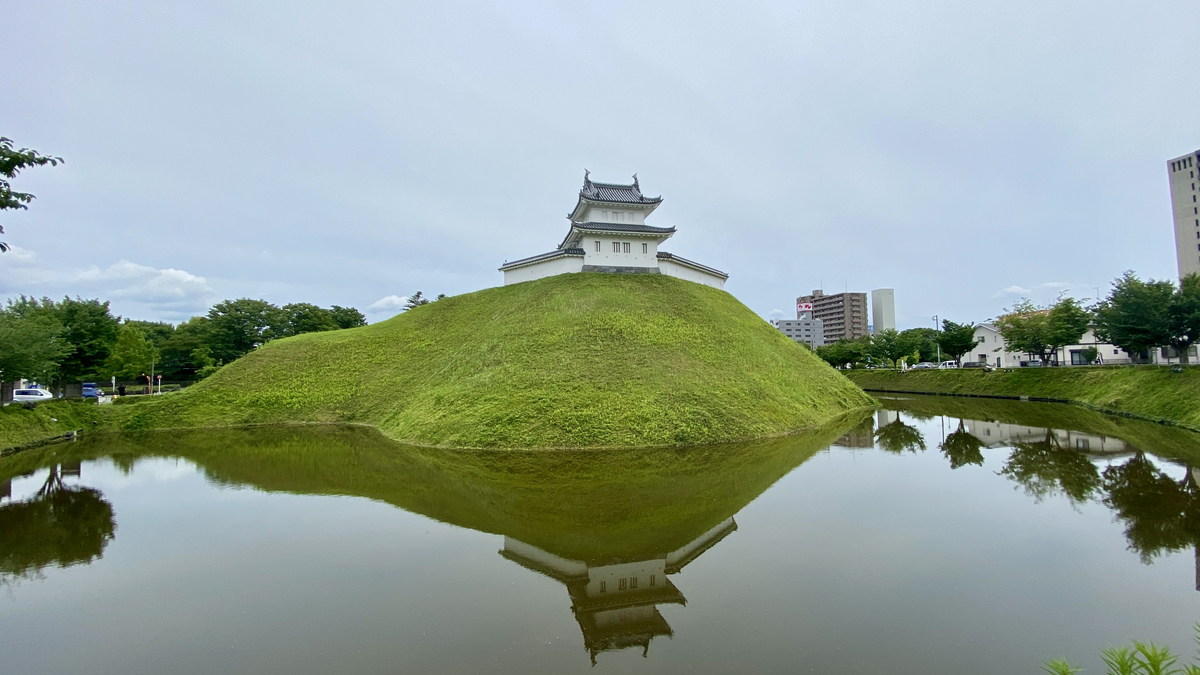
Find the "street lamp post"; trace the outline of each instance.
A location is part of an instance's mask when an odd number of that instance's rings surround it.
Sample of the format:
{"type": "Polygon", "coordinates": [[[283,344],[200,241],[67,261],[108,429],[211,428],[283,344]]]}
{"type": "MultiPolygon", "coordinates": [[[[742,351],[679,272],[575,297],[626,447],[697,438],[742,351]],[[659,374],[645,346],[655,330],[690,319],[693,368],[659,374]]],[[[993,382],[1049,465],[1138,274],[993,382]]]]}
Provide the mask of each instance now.
{"type": "Polygon", "coordinates": [[[940,324],[938,319],[938,315],[933,315],[933,319],[935,326],[935,331],[937,335],[935,338],[935,342],[937,349],[937,354],[938,368],[940,369],[942,365],[940,351],[940,324]]]}

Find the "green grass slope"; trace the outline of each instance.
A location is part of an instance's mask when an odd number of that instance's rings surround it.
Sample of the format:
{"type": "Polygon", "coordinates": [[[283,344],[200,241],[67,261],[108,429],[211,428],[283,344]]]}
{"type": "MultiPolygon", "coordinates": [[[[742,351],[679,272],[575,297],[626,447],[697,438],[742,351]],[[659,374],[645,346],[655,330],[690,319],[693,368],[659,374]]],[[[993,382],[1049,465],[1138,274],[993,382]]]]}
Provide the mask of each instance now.
{"type": "Polygon", "coordinates": [[[1063,399],[1091,404],[1103,408],[1171,421],[1200,429],[1200,369],[1188,368],[1179,374],[1160,367],[1039,368],[986,372],[978,370],[937,370],[904,372],[875,370],[844,371],[849,378],[863,388],[886,391],[1043,397],[1063,399]]]}
{"type": "Polygon", "coordinates": [[[167,428],[298,422],[370,423],[395,440],[416,444],[471,448],[570,448],[687,445],[757,438],[813,428],[844,413],[873,403],[861,390],[722,291],[662,275],[569,274],[445,299],[364,328],[304,335],[272,342],[186,391],[117,411],[122,429],[167,428]]]}
{"type": "Polygon", "coordinates": [[[213,482],[301,494],[349,495],[374,499],[444,522],[481,531],[508,535],[568,558],[592,561],[648,557],[681,547],[734,514],[782,477],[871,413],[860,410],[798,435],[733,445],[720,444],[686,448],[629,449],[600,452],[555,452],[475,450],[453,452],[398,444],[367,428],[338,426],[169,431],[90,435],[77,441],[29,450],[0,460],[0,481],[57,463],[107,457],[127,468],[143,457],[182,457],[197,464],[213,482]]]}

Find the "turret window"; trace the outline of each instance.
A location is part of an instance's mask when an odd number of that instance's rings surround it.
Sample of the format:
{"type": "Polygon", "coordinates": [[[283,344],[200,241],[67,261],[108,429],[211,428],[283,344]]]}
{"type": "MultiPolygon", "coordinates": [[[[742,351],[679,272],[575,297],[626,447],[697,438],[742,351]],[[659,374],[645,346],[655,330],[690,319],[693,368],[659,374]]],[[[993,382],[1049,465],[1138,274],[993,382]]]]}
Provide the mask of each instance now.
{"type": "Polygon", "coordinates": [[[646,243],[642,243],[642,253],[647,255],[648,251],[648,244],[646,243]]]}
{"type": "Polygon", "coordinates": [[[621,249],[620,247],[620,243],[618,242],[613,242],[612,247],[613,245],[613,252],[619,253],[621,249]]]}
{"type": "Polygon", "coordinates": [[[595,240],[595,252],[600,252],[601,248],[601,242],[597,240],[596,242],[595,240]]]}
{"type": "Polygon", "coordinates": [[[630,253],[630,243],[626,242],[627,243],[623,243],[623,252],[626,253],[630,253]]]}

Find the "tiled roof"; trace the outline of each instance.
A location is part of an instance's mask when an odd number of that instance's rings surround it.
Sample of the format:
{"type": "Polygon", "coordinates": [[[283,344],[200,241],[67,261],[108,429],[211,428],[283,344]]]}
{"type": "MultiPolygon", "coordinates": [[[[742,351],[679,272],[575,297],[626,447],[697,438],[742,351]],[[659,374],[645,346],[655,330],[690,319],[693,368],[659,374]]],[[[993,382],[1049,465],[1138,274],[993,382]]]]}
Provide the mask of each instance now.
{"type": "Polygon", "coordinates": [[[661,260],[669,260],[676,263],[726,279],[728,278],[728,274],[712,268],[664,251],[657,252],[657,258],[661,260]]]}
{"type": "Polygon", "coordinates": [[[589,173],[585,171],[585,180],[580,192],[580,197],[591,200],[620,203],[649,204],[661,202],[662,197],[646,197],[642,195],[636,175],[632,184],[626,185],[594,182],[590,180],[589,173]]]}
{"type": "Polygon", "coordinates": [[[631,223],[611,223],[585,222],[583,223],[573,223],[572,226],[579,229],[592,230],[641,233],[664,234],[672,233],[676,231],[674,227],[663,228],[631,223]]]}
{"type": "Polygon", "coordinates": [[[561,249],[513,261],[507,262],[500,268],[501,271],[539,262],[541,262],[559,257],[576,256],[585,256],[584,250],[580,248],[569,248],[567,249],[561,249]]]}

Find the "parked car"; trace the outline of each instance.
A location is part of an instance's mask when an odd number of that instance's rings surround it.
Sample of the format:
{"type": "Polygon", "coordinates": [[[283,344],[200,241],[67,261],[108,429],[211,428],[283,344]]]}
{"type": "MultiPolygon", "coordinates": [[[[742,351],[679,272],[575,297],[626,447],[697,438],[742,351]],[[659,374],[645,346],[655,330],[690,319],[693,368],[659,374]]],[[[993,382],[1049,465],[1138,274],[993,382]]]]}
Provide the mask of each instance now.
{"type": "Polygon", "coordinates": [[[922,370],[927,369],[936,369],[939,367],[935,364],[930,362],[921,362],[911,367],[915,370],[920,369],[922,370]]]}
{"type": "Polygon", "coordinates": [[[965,369],[969,368],[974,369],[984,369],[985,371],[989,371],[993,370],[993,367],[987,363],[983,362],[979,362],[967,362],[963,363],[961,367],[965,369]]]}
{"type": "Polygon", "coordinates": [[[943,361],[939,366],[940,369],[956,369],[960,366],[954,361],[943,361]]]}
{"type": "Polygon", "coordinates": [[[27,402],[39,402],[53,400],[54,396],[51,392],[41,389],[18,389],[13,391],[13,401],[22,403],[27,402]]]}
{"type": "Polygon", "coordinates": [[[96,383],[82,383],[82,389],[81,396],[85,398],[96,398],[104,393],[97,387],[96,383]]]}
{"type": "Polygon", "coordinates": [[[1028,361],[1023,361],[1020,363],[1021,367],[1043,367],[1043,362],[1039,359],[1032,359],[1028,361]]]}

